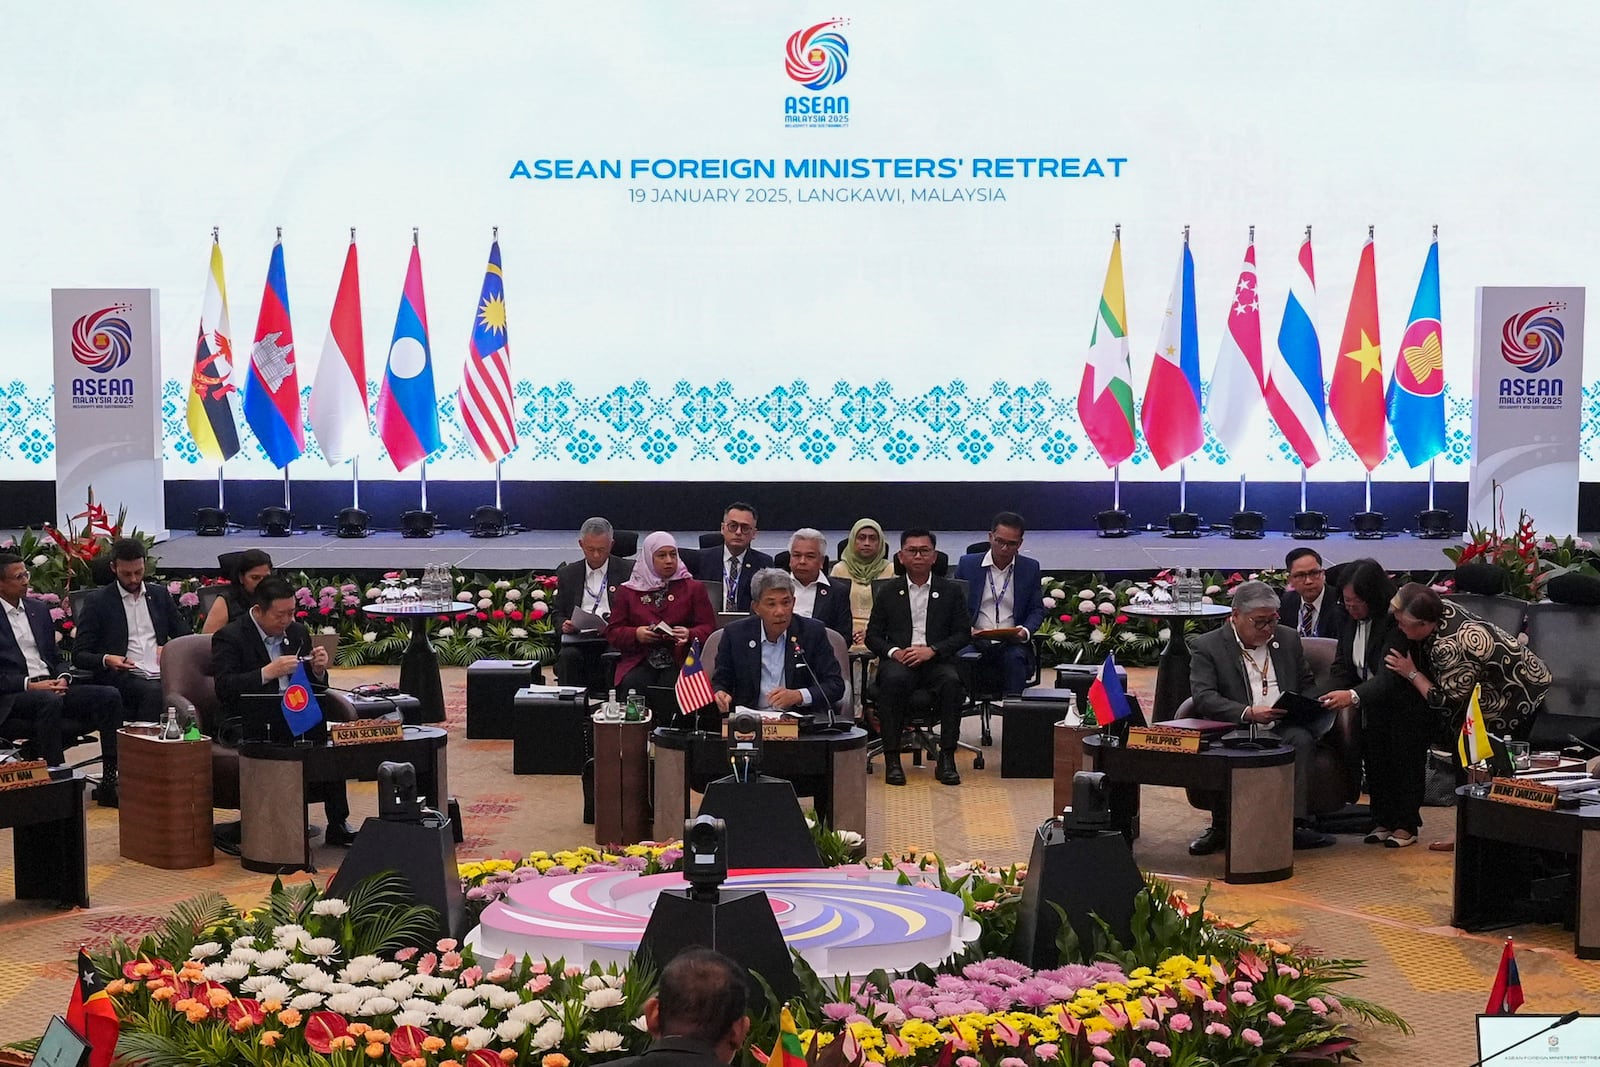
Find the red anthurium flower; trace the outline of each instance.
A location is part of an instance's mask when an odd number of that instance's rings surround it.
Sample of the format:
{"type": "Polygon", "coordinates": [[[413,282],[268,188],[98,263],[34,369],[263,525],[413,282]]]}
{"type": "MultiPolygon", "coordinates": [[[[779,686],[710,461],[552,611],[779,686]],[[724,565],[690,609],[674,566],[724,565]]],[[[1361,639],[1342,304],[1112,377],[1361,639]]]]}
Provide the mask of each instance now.
{"type": "Polygon", "coordinates": [[[230,1028],[236,1031],[263,1024],[265,1018],[265,1013],[258,1000],[249,998],[242,998],[231,1001],[227,1006],[226,1015],[230,1028]]]}
{"type": "Polygon", "coordinates": [[[307,1044],[312,1050],[324,1055],[332,1053],[332,1039],[348,1035],[348,1022],[340,1015],[330,1011],[323,1010],[314,1012],[306,1019],[304,1030],[304,1038],[307,1044]]]}
{"type": "Polygon", "coordinates": [[[428,1034],[417,1026],[402,1026],[395,1029],[390,1038],[389,1044],[390,1050],[394,1057],[403,1063],[407,1061],[423,1057],[425,1054],[421,1044],[428,1034]]]}

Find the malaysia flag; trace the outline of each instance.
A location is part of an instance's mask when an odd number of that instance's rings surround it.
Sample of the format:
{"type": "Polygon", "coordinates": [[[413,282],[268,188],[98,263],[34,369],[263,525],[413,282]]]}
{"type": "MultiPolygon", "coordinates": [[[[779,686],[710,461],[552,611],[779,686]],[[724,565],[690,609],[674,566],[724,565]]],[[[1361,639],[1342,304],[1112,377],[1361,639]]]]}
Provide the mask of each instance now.
{"type": "Polygon", "coordinates": [[[512,410],[513,403],[507,323],[499,245],[496,239],[493,243],[476,312],[468,357],[463,372],[463,383],[458,393],[458,405],[464,425],[475,448],[487,462],[500,461],[516,447],[517,439],[512,410]]]}
{"type": "Polygon", "coordinates": [[[1222,344],[1214,370],[1207,412],[1213,431],[1234,458],[1242,459],[1253,449],[1265,445],[1261,402],[1265,387],[1265,368],[1263,359],[1254,242],[1247,249],[1230,307],[1222,344]]]}
{"type": "Polygon", "coordinates": [[[439,448],[441,442],[421,269],[419,248],[414,241],[376,410],[379,434],[397,470],[403,471],[439,448]]]}
{"type": "Polygon", "coordinates": [[[701,660],[701,646],[698,639],[693,639],[674,688],[680,712],[684,714],[692,714],[712,703],[714,696],[709,679],[701,660]]]}
{"type": "Polygon", "coordinates": [[[246,420],[272,463],[281,469],[304,452],[305,443],[283,252],[280,238],[273,247],[261,305],[244,393],[243,409],[246,420]]]}
{"type": "Polygon", "coordinates": [[[1162,470],[1194,454],[1205,442],[1201,418],[1198,339],[1193,256],[1186,238],[1151,368],[1141,411],[1141,422],[1150,451],[1162,470]]]}
{"type": "Polygon", "coordinates": [[[1328,450],[1323,373],[1315,309],[1315,286],[1312,247],[1309,229],[1299,251],[1277,340],[1277,352],[1268,370],[1266,393],[1267,408],[1304,467],[1310,468],[1322,459],[1328,450]]]}

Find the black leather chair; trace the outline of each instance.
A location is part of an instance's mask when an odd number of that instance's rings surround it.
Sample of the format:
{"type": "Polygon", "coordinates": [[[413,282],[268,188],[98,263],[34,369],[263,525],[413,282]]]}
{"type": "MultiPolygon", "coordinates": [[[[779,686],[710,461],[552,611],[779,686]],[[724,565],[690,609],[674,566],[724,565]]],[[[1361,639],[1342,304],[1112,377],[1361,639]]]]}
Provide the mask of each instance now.
{"type": "Polygon", "coordinates": [[[1527,739],[1535,749],[1559,749],[1567,746],[1569,733],[1593,744],[1600,744],[1600,657],[1595,653],[1600,646],[1600,607],[1538,602],[1527,607],[1526,632],[1528,646],[1549,667],[1553,680],[1540,711],[1535,716],[1527,739]]]}
{"type": "Polygon", "coordinates": [[[639,537],[638,531],[626,530],[613,530],[613,537],[612,554],[620,558],[633,558],[638,551],[639,537]]]}
{"type": "Polygon", "coordinates": [[[1444,598],[1503,630],[1512,637],[1516,637],[1524,632],[1530,604],[1526,601],[1505,595],[1490,595],[1474,593],[1451,593],[1444,598]]]}

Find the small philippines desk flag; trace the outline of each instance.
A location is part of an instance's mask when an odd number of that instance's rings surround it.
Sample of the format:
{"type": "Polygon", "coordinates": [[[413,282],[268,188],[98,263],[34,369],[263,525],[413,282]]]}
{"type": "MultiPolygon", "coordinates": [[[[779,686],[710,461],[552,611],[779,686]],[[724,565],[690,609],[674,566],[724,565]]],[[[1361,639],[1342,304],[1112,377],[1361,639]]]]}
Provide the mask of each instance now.
{"type": "Polygon", "coordinates": [[[1099,673],[1088,690],[1088,700],[1098,725],[1107,726],[1131,716],[1131,709],[1119,679],[1113,654],[1108,654],[1099,673]]]}
{"type": "Polygon", "coordinates": [[[323,716],[312,686],[305,664],[301,662],[297,666],[289,684],[282,694],[281,707],[284,720],[293,736],[299,737],[323,722],[323,716]]]}
{"type": "Polygon", "coordinates": [[[110,1067],[120,1031],[120,1026],[114,1005],[92,961],[84,950],[80,947],[77,962],[77,976],[65,1016],[66,1023],[90,1045],[89,1067],[110,1067]]]}
{"type": "Polygon", "coordinates": [[[1515,957],[1512,938],[1507,937],[1485,1012],[1490,1015],[1513,1014],[1524,1002],[1519,972],[1515,957]]]}
{"type": "Polygon", "coordinates": [[[701,646],[698,639],[693,639],[674,688],[680,712],[684,714],[693,714],[712,702],[714,697],[710,682],[701,662],[701,646]]]}

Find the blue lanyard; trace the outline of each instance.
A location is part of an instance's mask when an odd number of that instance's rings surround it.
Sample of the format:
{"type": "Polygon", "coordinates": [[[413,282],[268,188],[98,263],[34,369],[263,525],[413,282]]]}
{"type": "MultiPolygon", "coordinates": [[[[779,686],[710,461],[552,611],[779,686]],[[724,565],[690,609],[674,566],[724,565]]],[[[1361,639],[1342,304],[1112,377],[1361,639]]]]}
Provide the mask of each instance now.
{"type": "Polygon", "coordinates": [[[1002,599],[1008,591],[1015,572],[1014,565],[1007,571],[1005,581],[1000,590],[996,593],[993,581],[994,568],[991,564],[986,579],[990,593],[994,598],[994,609],[995,619],[997,624],[1001,623],[1000,616],[1002,599]]]}

